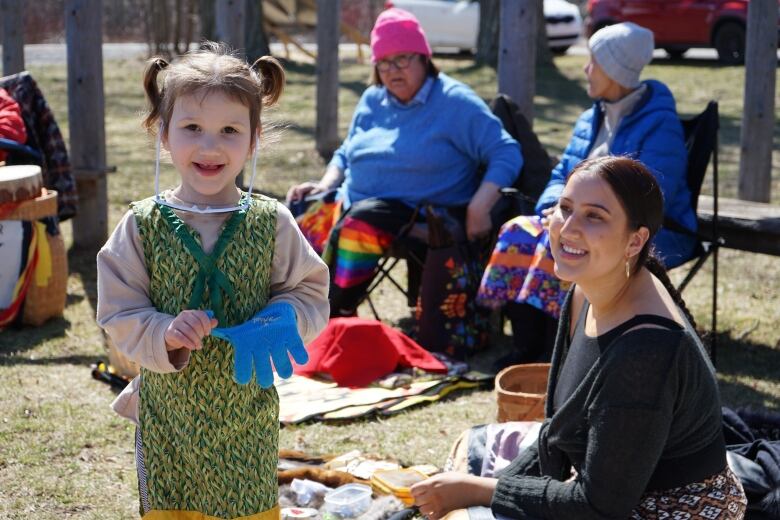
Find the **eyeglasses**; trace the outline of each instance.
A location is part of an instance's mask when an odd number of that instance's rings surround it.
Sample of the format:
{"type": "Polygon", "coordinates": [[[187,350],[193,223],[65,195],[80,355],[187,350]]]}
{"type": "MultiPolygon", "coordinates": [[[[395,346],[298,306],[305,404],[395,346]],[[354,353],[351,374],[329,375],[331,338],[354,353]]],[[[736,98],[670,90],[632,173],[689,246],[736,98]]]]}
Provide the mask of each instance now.
{"type": "Polygon", "coordinates": [[[412,61],[416,56],[416,54],[403,54],[391,59],[382,59],[376,63],[377,70],[384,73],[390,71],[392,66],[399,70],[408,68],[412,61]]]}

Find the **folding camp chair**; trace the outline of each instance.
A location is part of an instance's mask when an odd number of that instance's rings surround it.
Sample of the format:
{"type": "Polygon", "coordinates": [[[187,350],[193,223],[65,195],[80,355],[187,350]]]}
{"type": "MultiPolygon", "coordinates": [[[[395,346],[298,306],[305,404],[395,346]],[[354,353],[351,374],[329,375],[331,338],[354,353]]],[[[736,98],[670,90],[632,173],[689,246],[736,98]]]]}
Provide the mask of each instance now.
{"type": "Polygon", "coordinates": [[[411,308],[416,306],[420,290],[427,249],[429,245],[429,224],[426,220],[420,221],[418,217],[425,204],[420,204],[416,209],[413,216],[392,244],[377,266],[377,273],[359,303],[367,302],[376,319],[380,319],[379,314],[371,298],[372,292],[385,280],[389,281],[395,288],[405,296],[407,302],[407,306],[411,308]],[[407,268],[406,287],[392,275],[393,269],[401,260],[405,260],[407,268]]]}
{"type": "Polygon", "coordinates": [[[692,118],[681,120],[683,126],[688,156],[687,182],[691,195],[691,205],[695,213],[698,206],[698,200],[709,162],[712,157],[713,205],[713,216],[711,229],[694,232],[669,219],[665,219],[664,227],[696,238],[697,242],[693,256],[688,260],[694,262],[678,287],[678,291],[682,292],[711,255],[713,260],[711,321],[710,338],[710,355],[714,364],[716,358],[717,304],[718,250],[723,241],[718,232],[718,139],[719,121],[718,102],[710,101],[704,111],[692,118]]]}

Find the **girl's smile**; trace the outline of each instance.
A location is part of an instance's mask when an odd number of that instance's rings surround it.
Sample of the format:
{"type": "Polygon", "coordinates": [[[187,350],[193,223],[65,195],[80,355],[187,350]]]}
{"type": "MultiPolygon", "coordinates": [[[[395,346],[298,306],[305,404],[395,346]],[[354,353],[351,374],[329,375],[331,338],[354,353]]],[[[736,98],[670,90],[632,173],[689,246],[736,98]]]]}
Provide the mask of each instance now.
{"type": "Polygon", "coordinates": [[[251,151],[252,143],[249,109],[240,102],[219,91],[207,91],[179,97],[175,103],[167,131],[163,136],[163,143],[171,155],[172,161],[181,178],[181,184],[176,192],[177,197],[191,203],[211,205],[234,204],[240,197],[235,181],[251,151]]]}
{"type": "Polygon", "coordinates": [[[226,165],[222,164],[195,163],[193,164],[200,174],[207,177],[214,176],[218,175],[226,165]]]}

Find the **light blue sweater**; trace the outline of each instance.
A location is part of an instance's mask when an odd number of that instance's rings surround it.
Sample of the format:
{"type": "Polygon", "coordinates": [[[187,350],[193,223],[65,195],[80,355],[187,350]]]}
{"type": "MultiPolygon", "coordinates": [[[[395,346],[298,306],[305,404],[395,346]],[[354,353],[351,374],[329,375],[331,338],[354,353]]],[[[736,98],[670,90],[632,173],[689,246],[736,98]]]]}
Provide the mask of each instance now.
{"type": "Polygon", "coordinates": [[[373,197],[400,200],[410,205],[422,202],[445,206],[466,205],[479,186],[478,168],[485,164],[486,170],[483,179],[504,187],[512,185],[518,175],[523,163],[519,144],[504,130],[502,124],[490,111],[486,104],[466,85],[440,73],[438,78],[429,77],[413,99],[406,105],[402,104],[383,87],[371,86],[363,94],[355,110],[347,137],[329,162],[345,172],[345,180],[341,190],[347,204],[373,197]]]}

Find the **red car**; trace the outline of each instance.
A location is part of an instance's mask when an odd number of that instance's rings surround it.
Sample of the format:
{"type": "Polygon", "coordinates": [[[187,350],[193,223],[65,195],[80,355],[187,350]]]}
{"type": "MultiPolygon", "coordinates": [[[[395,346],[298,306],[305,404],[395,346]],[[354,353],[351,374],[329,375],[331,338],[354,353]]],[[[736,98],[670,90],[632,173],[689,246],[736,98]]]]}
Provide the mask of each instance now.
{"type": "Polygon", "coordinates": [[[633,22],[654,31],[656,47],[665,49],[671,58],[680,58],[691,47],[712,47],[716,49],[720,60],[728,64],[739,64],[744,62],[748,0],[589,0],[586,27],[590,34],[607,25],[627,21],[633,22]]]}

